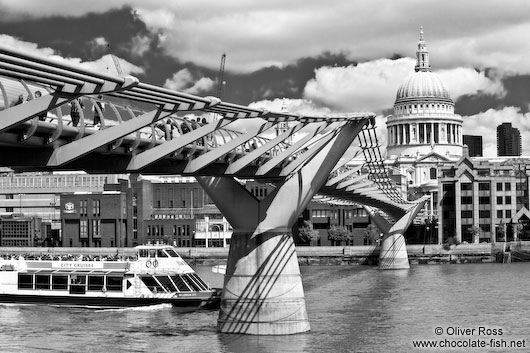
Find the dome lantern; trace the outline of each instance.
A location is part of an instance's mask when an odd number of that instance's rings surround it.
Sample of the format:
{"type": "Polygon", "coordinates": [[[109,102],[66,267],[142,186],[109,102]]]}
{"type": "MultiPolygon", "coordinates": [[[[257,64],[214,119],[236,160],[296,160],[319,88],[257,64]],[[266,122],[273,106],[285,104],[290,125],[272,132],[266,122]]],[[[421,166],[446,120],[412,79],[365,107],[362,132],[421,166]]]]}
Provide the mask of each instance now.
{"type": "Polygon", "coordinates": [[[423,26],[421,26],[420,29],[420,37],[418,43],[418,47],[416,53],[417,58],[417,62],[415,68],[415,72],[422,71],[426,71],[430,72],[431,71],[431,67],[429,61],[429,52],[428,52],[424,38],[423,26]]]}

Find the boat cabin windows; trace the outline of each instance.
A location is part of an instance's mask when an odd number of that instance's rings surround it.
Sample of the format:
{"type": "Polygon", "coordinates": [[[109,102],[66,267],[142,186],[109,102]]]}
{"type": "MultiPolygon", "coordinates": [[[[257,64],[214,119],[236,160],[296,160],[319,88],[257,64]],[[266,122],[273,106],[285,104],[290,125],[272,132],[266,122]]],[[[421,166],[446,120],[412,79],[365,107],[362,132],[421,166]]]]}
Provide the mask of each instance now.
{"type": "Polygon", "coordinates": [[[191,273],[187,275],[192,278],[201,288],[201,290],[208,290],[208,285],[195,273],[191,273]]]}
{"type": "Polygon", "coordinates": [[[67,290],[68,288],[68,276],[66,275],[52,275],[52,290],[67,290]]]}
{"type": "Polygon", "coordinates": [[[144,284],[153,292],[165,292],[164,288],[151,276],[142,276],[141,279],[144,284]]]}
{"type": "Polygon", "coordinates": [[[142,276],[141,279],[146,286],[154,293],[161,292],[182,292],[201,291],[208,290],[208,286],[194,273],[190,274],[167,276],[142,276]]]}
{"type": "Polygon", "coordinates": [[[85,294],[86,290],[86,276],[82,275],[71,275],[70,280],[70,294],[85,294]]]}
{"type": "Polygon", "coordinates": [[[123,288],[123,278],[121,277],[113,277],[109,276],[105,279],[107,280],[106,287],[107,291],[117,291],[121,292],[123,288]]]}
{"type": "Polygon", "coordinates": [[[18,289],[33,289],[33,275],[31,274],[25,274],[19,273],[18,276],[18,289]]]}
{"type": "Polygon", "coordinates": [[[104,291],[102,290],[121,292],[123,289],[123,276],[86,275],[72,274],[70,275],[58,273],[46,274],[30,274],[18,273],[18,289],[24,289],[69,290],[71,294],[83,294],[87,291],[104,291]]]}
{"type": "Polygon", "coordinates": [[[179,257],[177,253],[173,250],[169,248],[165,248],[163,249],[139,249],[138,252],[138,257],[141,258],[162,258],[175,257],[179,257]]]}
{"type": "Polygon", "coordinates": [[[104,277],[102,276],[88,276],[88,290],[91,291],[102,291],[104,286],[104,277]]]}
{"type": "Polygon", "coordinates": [[[35,289],[45,289],[49,290],[50,288],[50,275],[44,275],[39,274],[35,275],[35,289]]]}
{"type": "Polygon", "coordinates": [[[171,276],[171,278],[176,285],[179,291],[183,292],[186,291],[191,291],[191,289],[181,277],[182,276],[174,275],[176,276],[171,276]]]}
{"type": "Polygon", "coordinates": [[[156,276],[157,281],[163,286],[166,291],[171,292],[176,292],[177,290],[175,286],[172,282],[169,276],[156,276]]]}
{"type": "Polygon", "coordinates": [[[195,291],[199,291],[204,290],[187,274],[183,275],[182,276],[188,285],[195,291]]]}
{"type": "Polygon", "coordinates": [[[166,249],[165,251],[167,252],[170,257],[179,257],[177,253],[174,250],[170,249],[166,249]]]}

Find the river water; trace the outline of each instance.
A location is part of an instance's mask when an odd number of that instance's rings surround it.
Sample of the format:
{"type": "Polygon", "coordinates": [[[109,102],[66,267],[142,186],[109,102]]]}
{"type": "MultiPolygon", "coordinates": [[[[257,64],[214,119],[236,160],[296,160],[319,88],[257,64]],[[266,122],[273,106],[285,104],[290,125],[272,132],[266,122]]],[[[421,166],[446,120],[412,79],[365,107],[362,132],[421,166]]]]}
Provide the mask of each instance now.
{"type": "MultiPolygon", "coordinates": [[[[467,345],[467,348],[452,348],[452,352],[530,352],[530,264],[526,263],[503,264],[417,265],[408,270],[382,271],[366,266],[301,266],[311,332],[288,336],[254,336],[217,334],[216,329],[217,311],[200,311],[181,313],[168,306],[98,311],[31,305],[0,305],[0,352],[266,352],[438,352],[446,350],[413,348],[413,341],[426,340],[446,340],[448,345],[467,345]],[[489,345],[512,344],[508,341],[517,341],[522,348],[468,348],[481,339],[489,345]],[[434,334],[441,327],[441,335],[434,334]]],[[[220,286],[223,276],[211,273],[210,267],[196,267],[197,271],[213,285],[220,286]]]]}

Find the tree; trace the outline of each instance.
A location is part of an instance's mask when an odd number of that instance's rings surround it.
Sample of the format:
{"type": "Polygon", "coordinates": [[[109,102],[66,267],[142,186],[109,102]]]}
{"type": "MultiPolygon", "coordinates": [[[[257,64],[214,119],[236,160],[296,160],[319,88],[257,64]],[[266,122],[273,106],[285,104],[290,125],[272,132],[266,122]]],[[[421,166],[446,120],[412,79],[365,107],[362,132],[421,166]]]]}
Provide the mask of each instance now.
{"type": "Polygon", "coordinates": [[[311,221],[305,220],[304,220],[303,224],[298,230],[298,234],[300,238],[302,241],[310,244],[319,240],[320,238],[320,233],[316,230],[314,229],[311,221]]]}
{"type": "Polygon", "coordinates": [[[340,245],[343,241],[347,243],[348,242],[352,239],[353,235],[344,228],[336,225],[332,225],[330,229],[328,231],[328,239],[334,241],[332,242],[337,243],[340,245]]]}
{"type": "Polygon", "coordinates": [[[364,232],[364,236],[367,241],[368,244],[365,245],[375,245],[379,239],[380,237],[380,231],[378,227],[373,224],[369,224],[366,228],[364,232]]]}
{"type": "Polygon", "coordinates": [[[475,225],[474,225],[470,227],[469,226],[468,230],[472,237],[473,241],[474,242],[475,242],[475,238],[479,239],[480,235],[482,231],[481,228],[475,225]]]}

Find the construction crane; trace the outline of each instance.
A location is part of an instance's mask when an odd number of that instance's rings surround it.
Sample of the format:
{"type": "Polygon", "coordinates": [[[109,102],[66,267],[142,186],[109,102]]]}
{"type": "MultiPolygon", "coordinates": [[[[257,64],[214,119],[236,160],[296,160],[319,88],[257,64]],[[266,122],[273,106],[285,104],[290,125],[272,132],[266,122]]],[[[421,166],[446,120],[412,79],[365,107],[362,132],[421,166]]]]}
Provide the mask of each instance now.
{"type": "Polygon", "coordinates": [[[217,97],[222,100],[222,96],[223,86],[224,86],[226,82],[224,80],[224,73],[225,65],[226,55],[224,52],[221,57],[221,62],[218,76],[218,80],[217,97]]]}

